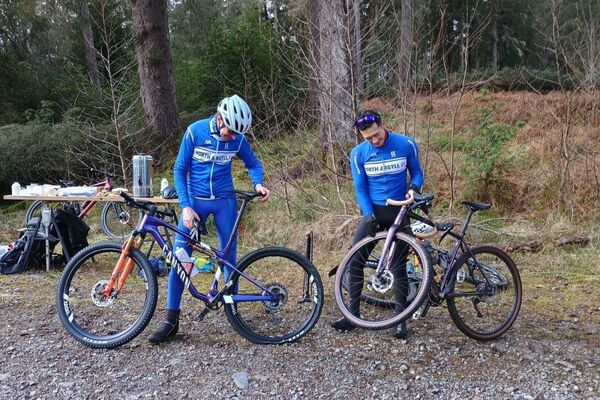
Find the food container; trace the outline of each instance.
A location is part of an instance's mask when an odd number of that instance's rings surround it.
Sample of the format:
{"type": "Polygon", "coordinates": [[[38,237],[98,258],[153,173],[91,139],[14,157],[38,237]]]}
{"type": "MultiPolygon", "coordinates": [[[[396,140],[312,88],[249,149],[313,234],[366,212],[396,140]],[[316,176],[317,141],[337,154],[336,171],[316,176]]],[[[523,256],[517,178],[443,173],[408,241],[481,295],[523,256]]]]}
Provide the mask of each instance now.
{"type": "Polygon", "coordinates": [[[133,180],[133,196],[138,197],[152,197],[153,162],[153,158],[149,155],[142,154],[133,156],[132,162],[133,180]]]}

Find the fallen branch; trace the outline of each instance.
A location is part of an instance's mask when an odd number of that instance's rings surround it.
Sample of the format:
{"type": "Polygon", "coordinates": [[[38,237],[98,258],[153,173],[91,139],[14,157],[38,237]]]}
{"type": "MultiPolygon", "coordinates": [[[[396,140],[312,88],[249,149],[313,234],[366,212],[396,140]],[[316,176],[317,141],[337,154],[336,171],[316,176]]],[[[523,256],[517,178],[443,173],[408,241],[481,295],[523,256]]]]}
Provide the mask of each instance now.
{"type": "Polygon", "coordinates": [[[508,252],[524,251],[531,252],[535,252],[539,251],[542,247],[542,242],[538,240],[533,240],[508,246],[506,246],[505,249],[508,252]]]}
{"type": "Polygon", "coordinates": [[[589,245],[591,238],[589,237],[576,237],[578,236],[574,237],[559,239],[556,243],[557,247],[560,247],[568,245],[589,245]]]}

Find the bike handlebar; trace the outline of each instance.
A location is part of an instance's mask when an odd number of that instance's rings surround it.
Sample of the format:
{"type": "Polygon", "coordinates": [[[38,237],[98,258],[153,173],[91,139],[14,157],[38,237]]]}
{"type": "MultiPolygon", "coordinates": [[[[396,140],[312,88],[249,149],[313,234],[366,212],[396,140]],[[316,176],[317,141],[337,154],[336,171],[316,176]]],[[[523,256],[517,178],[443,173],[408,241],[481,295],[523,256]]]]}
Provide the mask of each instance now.
{"type": "Polygon", "coordinates": [[[409,190],[407,194],[407,199],[405,200],[395,200],[388,198],[386,201],[386,205],[399,206],[405,206],[409,205],[413,203],[415,199],[414,196],[414,192],[413,190],[409,190]]]}
{"type": "Polygon", "coordinates": [[[90,170],[90,172],[105,176],[106,178],[115,179],[116,177],[116,175],[108,172],[96,169],[91,167],[89,170],[90,170]]]}
{"type": "Polygon", "coordinates": [[[159,211],[155,204],[146,202],[142,202],[135,199],[130,196],[123,191],[116,191],[124,200],[126,204],[130,206],[141,210],[152,216],[162,219],[167,218],[165,217],[175,218],[174,213],[166,211],[159,211]]]}

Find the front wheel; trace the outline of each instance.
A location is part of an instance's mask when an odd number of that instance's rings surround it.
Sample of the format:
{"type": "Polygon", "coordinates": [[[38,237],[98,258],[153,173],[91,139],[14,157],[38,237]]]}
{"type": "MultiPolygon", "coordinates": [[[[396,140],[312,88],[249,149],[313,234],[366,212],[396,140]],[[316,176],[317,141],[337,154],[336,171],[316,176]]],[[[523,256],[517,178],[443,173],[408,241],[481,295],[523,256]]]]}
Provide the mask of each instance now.
{"type": "Polygon", "coordinates": [[[146,257],[137,249],[132,249],[128,258],[133,260],[134,266],[120,293],[107,297],[101,293],[106,286],[121,253],[121,245],[116,243],[100,243],[86,248],[73,257],[64,270],[58,285],[56,302],[59,317],[63,325],[76,340],[92,348],[112,348],[120,346],[132,340],[147,326],[155,310],[158,293],[157,279],[146,257]]]}
{"type": "Polygon", "coordinates": [[[343,258],[337,271],[334,286],[335,301],[343,316],[356,326],[368,329],[382,329],[393,326],[410,318],[427,297],[431,281],[431,263],[429,253],[414,237],[397,232],[391,241],[390,249],[384,249],[388,232],[381,232],[372,237],[366,237],[354,245],[343,258]],[[383,267],[378,275],[377,267],[381,261],[383,267]]]}
{"type": "Polygon", "coordinates": [[[505,333],[513,324],[516,319],[520,309],[522,298],[522,288],[520,275],[514,262],[509,255],[497,248],[489,246],[481,246],[472,249],[458,258],[449,276],[452,277],[447,302],[449,313],[456,326],[467,336],[477,340],[484,341],[496,339],[505,333]]]}
{"type": "Polygon", "coordinates": [[[103,205],[102,211],[101,209],[100,223],[102,231],[109,237],[123,239],[127,238],[138,224],[140,217],[139,211],[121,202],[108,202],[103,205]]]}
{"type": "Polygon", "coordinates": [[[316,323],[321,313],[323,305],[323,288],[320,275],[312,263],[303,255],[293,250],[279,247],[268,247],[251,252],[240,261],[237,267],[240,272],[233,275],[232,295],[265,295],[269,292],[278,297],[273,301],[225,301],[225,311],[229,322],[236,331],[251,342],[262,344],[279,344],[296,341],[308,333],[316,323]]]}

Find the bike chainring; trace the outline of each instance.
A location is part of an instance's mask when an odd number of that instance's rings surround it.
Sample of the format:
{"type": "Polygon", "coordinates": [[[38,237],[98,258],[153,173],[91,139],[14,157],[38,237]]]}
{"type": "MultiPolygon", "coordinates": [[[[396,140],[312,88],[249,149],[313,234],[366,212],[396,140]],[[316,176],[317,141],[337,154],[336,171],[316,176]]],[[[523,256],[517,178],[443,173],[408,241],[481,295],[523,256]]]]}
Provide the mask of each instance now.
{"type": "Polygon", "coordinates": [[[438,296],[439,290],[439,284],[434,280],[430,288],[428,295],[428,299],[429,303],[432,307],[436,307],[440,305],[445,300],[438,296]]]}
{"type": "MultiPolygon", "coordinates": [[[[269,313],[276,313],[280,311],[284,307],[287,302],[288,298],[288,293],[284,286],[277,283],[270,283],[265,286],[271,294],[272,293],[277,299],[270,301],[262,301],[269,313]]],[[[269,292],[263,291],[262,295],[268,295],[269,292]]]]}
{"type": "Polygon", "coordinates": [[[368,289],[374,291],[381,293],[384,293],[391,289],[393,285],[394,279],[392,274],[389,270],[385,270],[379,278],[375,274],[370,277],[367,284],[368,289]]]}

